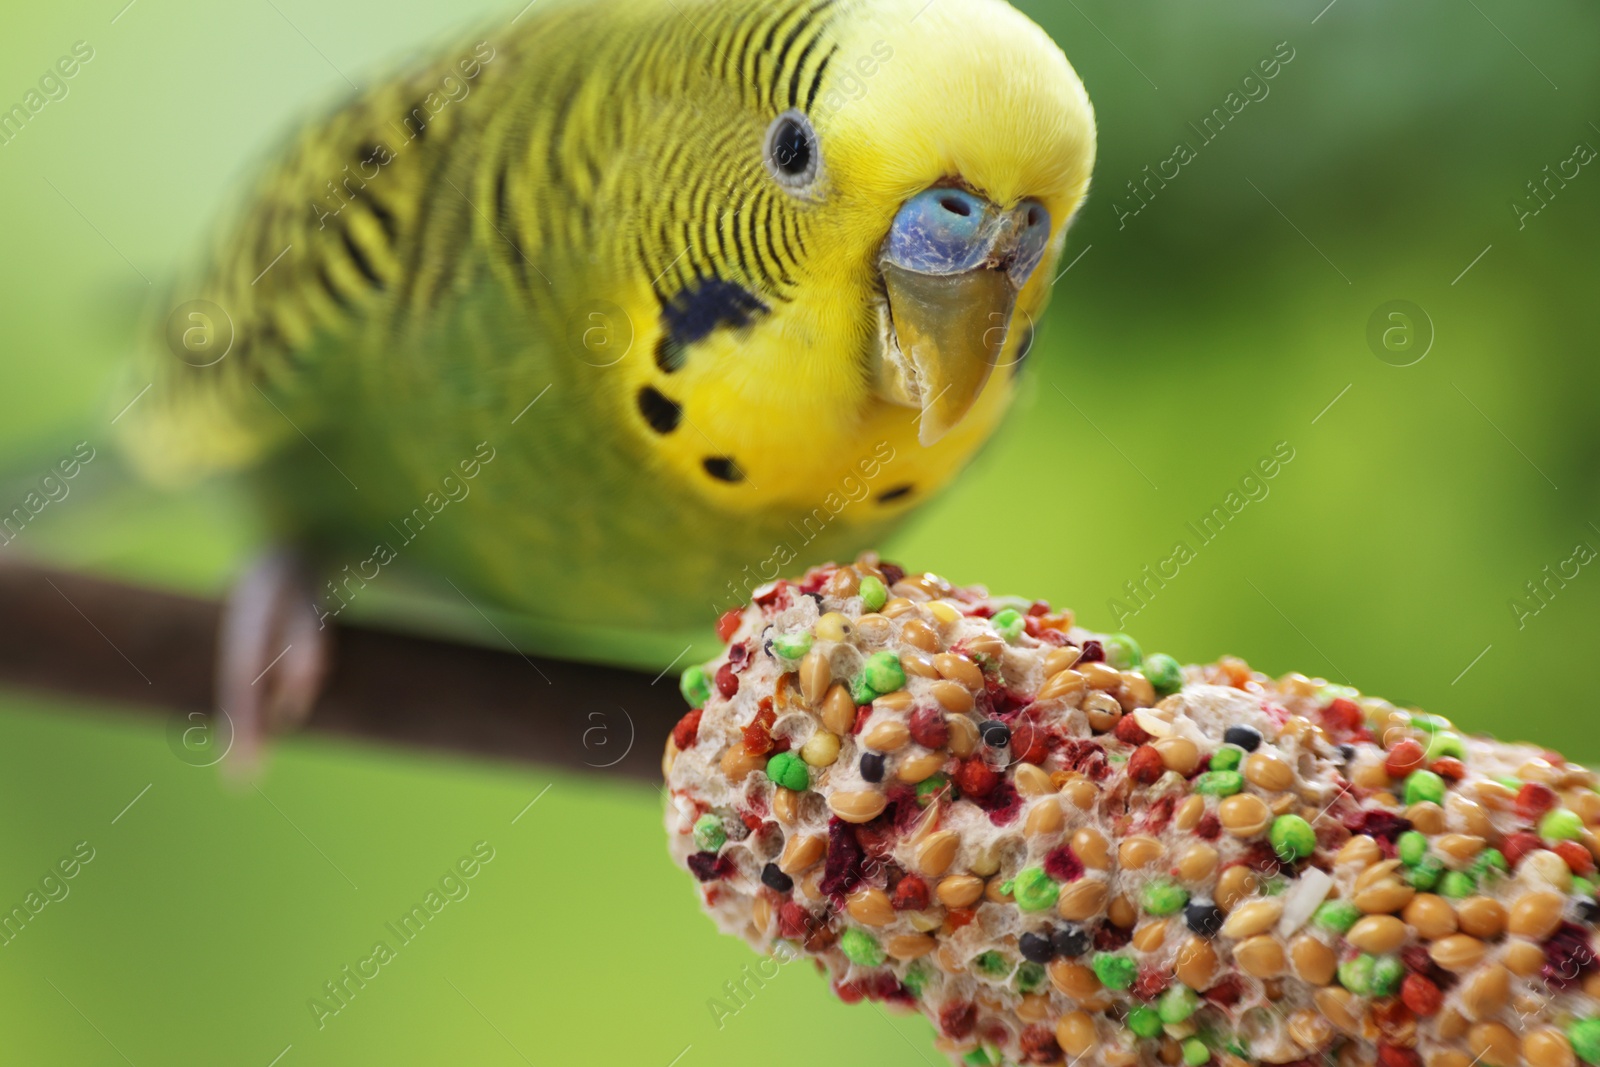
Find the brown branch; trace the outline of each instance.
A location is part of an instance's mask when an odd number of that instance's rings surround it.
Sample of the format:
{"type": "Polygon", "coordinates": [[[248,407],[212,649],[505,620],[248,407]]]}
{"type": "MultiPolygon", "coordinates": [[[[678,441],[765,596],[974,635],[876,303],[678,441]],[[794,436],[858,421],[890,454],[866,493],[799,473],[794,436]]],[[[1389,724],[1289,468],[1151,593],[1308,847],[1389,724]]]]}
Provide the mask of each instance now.
{"type": "MultiPolygon", "coordinates": [[[[521,655],[355,626],[337,627],[333,672],[307,730],[426,749],[540,762],[659,782],[661,749],[671,726],[686,709],[670,674],[654,685],[652,674],[521,655]]],[[[211,711],[219,603],[21,563],[0,563],[0,683],[177,715],[211,711]]]]}

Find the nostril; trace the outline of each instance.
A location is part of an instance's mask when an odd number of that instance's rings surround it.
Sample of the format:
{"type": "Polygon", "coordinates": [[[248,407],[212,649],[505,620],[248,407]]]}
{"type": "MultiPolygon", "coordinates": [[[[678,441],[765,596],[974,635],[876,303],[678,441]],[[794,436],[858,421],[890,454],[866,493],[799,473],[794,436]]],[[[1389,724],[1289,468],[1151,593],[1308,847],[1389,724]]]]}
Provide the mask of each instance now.
{"type": "Polygon", "coordinates": [[[965,200],[954,196],[947,196],[940,201],[941,207],[953,214],[964,218],[972,216],[972,205],[965,200]]]}
{"type": "Polygon", "coordinates": [[[1027,224],[1031,227],[1038,227],[1043,221],[1041,212],[1037,207],[1029,208],[1027,219],[1027,224]]]}

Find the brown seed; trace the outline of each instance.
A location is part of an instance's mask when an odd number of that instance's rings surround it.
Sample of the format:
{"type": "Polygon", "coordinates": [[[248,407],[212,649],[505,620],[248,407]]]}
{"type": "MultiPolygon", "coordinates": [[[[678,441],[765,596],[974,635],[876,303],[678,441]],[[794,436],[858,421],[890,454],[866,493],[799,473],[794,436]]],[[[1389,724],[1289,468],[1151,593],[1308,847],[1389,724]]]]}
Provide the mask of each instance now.
{"type": "Polygon", "coordinates": [[[1560,895],[1551,892],[1538,891],[1523,894],[1511,907],[1506,928],[1511,934],[1536,940],[1544,940],[1560,925],[1564,901],[1560,895]]]}
{"type": "Polygon", "coordinates": [[[1087,688],[1085,676],[1076,670],[1066,669],[1049,676],[1035,696],[1036,701],[1061,699],[1075,704],[1083,695],[1087,688]]]}
{"type": "Polygon", "coordinates": [[[1179,830],[1185,832],[1193,830],[1198,824],[1205,814],[1205,805],[1204,798],[1199,795],[1189,795],[1176,808],[1173,819],[1174,826],[1179,830]]]}
{"type": "Polygon", "coordinates": [[[945,652],[935,656],[935,665],[942,677],[959,683],[972,692],[982,691],[985,687],[982,671],[969,659],[961,654],[945,652]]]}
{"type": "Polygon", "coordinates": [[[752,924],[758,933],[763,935],[770,929],[772,917],[772,909],[771,904],[766,896],[757,896],[752,905],[752,924]]]}
{"type": "Polygon", "coordinates": [[[888,925],[896,919],[895,911],[887,895],[882,890],[870,887],[861,887],[849,894],[846,900],[846,908],[851,917],[864,925],[879,927],[888,925]]]}
{"type": "Polygon", "coordinates": [[[854,823],[868,823],[883,812],[887,805],[887,797],[882,793],[875,790],[862,791],[844,791],[832,793],[827,800],[828,806],[833,813],[844,821],[854,823]]]}
{"type": "Polygon", "coordinates": [[[1470,1049],[1488,1067],[1518,1067],[1520,1060],[1520,1044],[1514,1032],[1503,1024],[1496,1022],[1484,1022],[1472,1026],[1467,1036],[1470,1049]]]}
{"type": "Polygon", "coordinates": [[[1407,925],[1400,919],[1388,914],[1365,916],[1354,924],[1345,936],[1352,945],[1366,952],[1380,954],[1393,952],[1403,944],[1407,937],[1407,925]]]}
{"type": "Polygon", "coordinates": [[[1107,909],[1107,916],[1112,925],[1124,929],[1131,929],[1137,921],[1138,915],[1138,909],[1132,898],[1127,895],[1118,895],[1112,899],[1107,909]]]}
{"type": "Polygon", "coordinates": [[[1081,775],[1077,775],[1061,786],[1060,791],[1075,807],[1081,810],[1087,810],[1092,807],[1099,795],[1099,790],[1092,781],[1081,775]]]}
{"type": "Polygon", "coordinates": [[[1024,796],[1041,796],[1055,793],[1055,789],[1048,773],[1037,766],[1029,763],[1019,763],[1013,769],[1014,783],[1019,793],[1024,796]]]}
{"type": "Polygon", "coordinates": [[[756,769],[765,769],[766,761],[764,757],[752,755],[742,743],[735,742],[724,754],[720,763],[721,773],[730,781],[741,781],[756,769]]]}
{"type": "Polygon", "coordinates": [[[1406,906],[1403,913],[1404,921],[1416,929],[1418,936],[1426,940],[1436,940],[1456,932],[1458,925],[1456,912],[1444,898],[1430,893],[1417,894],[1406,906]]]}
{"type": "Polygon", "coordinates": [[[1106,839],[1099,831],[1085,826],[1074,833],[1071,843],[1072,850],[1085,867],[1096,870],[1106,870],[1110,869],[1109,848],[1106,839]]]}
{"type": "Polygon", "coordinates": [[[987,662],[991,664],[998,662],[1004,654],[1006,647],[1005,641],[996,634],[981,634],[966,641],[967,649],[972,658],[980,662],[987,662]]]}
{"type": "Polygon", "coordinates": [[[1405,818],[1413,823],[1413,828],[1426,835],[1433,836],[1443,832],[1446,825],[1444,809],[1436,803],[1423,801],[1410,805],[1405,812],[1405,818]]]}
{"type": "Polygon", "coordinates": [[[1368,789],[1382,789],[1391,782],[1381,759],[1360,763],[1356,766],[1351,776],[1351,780],[1354,785],[1368,789]]]}
{"type": "Polygon", "coordinates": [[[1148,922],[1136,929],[1132,938],[1132,945],[1138,952],[1152,952],[1161,947],[1165,940],[1167,929],[1167,920],[1162,919],[1148,922]]]}
{"type": "Polygon", "coordinates": [[[1479,969],[1463,984],[1460,995],[1460,1002],[1464,1015],[1475,1021],[1481,1021],[1496,1015],[1509,1002],[1511,987],[1511,973],[1501,964],[1490,964],[1479,969]]]}
{"type": "Polygon", "coordinates": [[[1194,773],[1198,766],[1201,754],[1194,742],[1184,737],[1173,736],[1156,740],[1153,745],[1166,768],[1186,777],[1194,773]]]}
{"type": "Polygon", "coordinates": [[[1153,706],[1156,702],[1156,695],[1153,685],[1141,671],[1124,671],[1122,675],[1122,682],[1116,693],[1116,699],[1126,711],[1153,706]]]}
{"type": "Polygon", "coordinates": [[[1519,977],[1528,978],[1541,973],[1545,962],[1543,950],[1539,945],[1528,941],[1514,940],[1507,944],[1502,960],[1507,967],[1519,977]]]}
{"type": "Polygon", "coordinates": [[[1354,889],[1359,890],[1366,888],[1385,878],[1392,876],[1402,864],[1397,858],[1376,863],[1358,874],[1354,883],[1354,889]]]}
{"type": "Polygon", "coordinates": [[[939,675],[931,657],[925,653],[903,649],[900,654],[902,666],[908,675],[927,679],[938,679],[939,675]]]}
{"type": "Polygon", "coordinates": [[[1296,776],[1292,768],[1282,759],[1274,754],[1262,751],[1251,754],[1245,761],[1243,774],[1246,780],[1263,789],[1271,791],[1281,791],[1289,789],[1295,784],[1296,776]]]}
{"type": "Polygon", "coordinates": [[[932,952],[937,944],[935,939],[923,933],[902,934],[889,938],[885,943],[885,949],[888,955],[899,960],[909,960],[918,958],[932,952]]]}
{"type": "Polygon", "coordinates": [[[1447,1006],[1435,1018],[1435,1031],[1438,1038],[1447,1041],[1455,1041],[1465,1037],[1470,1027],[1469,1021],[1457,1010],[1453,1007],[1447,1006]]]}
{"type": "Polygon", "coordinates": [[[933,629],[919,619],[911,618],[902,625],[900,637],[907,643],[916,648],[926,652],[937,653],[942,651],[942,643],[933,629]]]}
{"type": "Polygon", "coordinates": [[[1463,973],[1475,967],[1482,961],[1485,951],[1484,943],[1469,935],[1455,934],[1436,941],[1431,947],[1430,956],[1439,966],[1454,973],[1463,973]]]}
{"type": "Polygon", "coordinates": [[[1288,1022],[1289,1035],[1295,1043],[1308,1052],[1319,1052],[1331,1042],[1335,1036],[1333,1024],[1320,1013],[1303,1008],[1290,1016],[1288,1022]]]}
{"type": "Polygon", "coordinates": [[[1109,894],[1106,882],[1093,878],[1082,878],[1061,887],[1057,903],[1057,911],[1062,918],[1075,921],[1085,921],[1099,916],[1107,905],[1109,894]]]}
{"type": "Polygon", "coordinates": [[[896,751],[910,742],[910,732],[906,724],[896,719],[883,719],[870,726],[861,736],[861,742],[865,747],[882,752],[896,751]]]}
{"type": "Polygon", "coordinates": [[[832,732],[842,737],[849,736],[853,731],[857,715],[857,708],[846,686],[841,683],[837,683],[829,688],[824,698],[822,714],[823,723],[832,732]]]}
{"type": "Polygon", "coordinates": [[[1197,991],[1203,991],[1209,988],[1214,981],[1218,965],[1218,960],[1215,950],[1209,941],[1192,935],[1179,947],[1174,960],[1176,977],[1187,986],[1197,991]]]}
{"type": "Polygon", "coordinates": [[[936,888],[935,893],[939,901],[947,907],[954,908],[964,908],[976,903],[982,897],[985,886],[983,879],[970,875],[953,875],[941,879],[936,888]]]}
{"type": "Polygon", "coordinates": [[[1218,851],[1205,843],[1195,843],[1187,848],[1176,864],[1179,879],[1188,882],[1198,882],[1208,878],[1215,871],[1219,856],[1218,851]]]}
{"type": "Polygon", "coordinates": [[[1095,1022],[1089,1014],[1083,1011],[1075,1011],[1065,1015],[1058,1021],[1055,1032],[1057,1043],[1068,1056],[1083,1057],[1095,1048],[1097,1038],[1095,1022]]]}
{"type": "Polygon", "coordinates": [[[1020,1020],[1031,1024],[1043,1021],[1050,1013],[1050,1001],[1048,997],[1040,994],[1028,994],[1021,997],[1015,1009],[1015,1013],[1020,1020]]]}
{"type": "Polygon", "coordinates": [[[1075,646],[1063,646],[1051,650],[1046,656],[1043,667],[1043,673],[1046,678],[1051,677],[1063,670],[1072,668],[1082,656],[1082,650],[1075,646]]]}
{"type": "Polygon", "coordinates": [[[1506,930],[1507,914],[1505,906],[1495,899],[1485,896],[1473,896],[1461,901],[1456,907],[1459,924],[1463,932],[1481,939],[1487,939],[1497,937],[1506,930]]]}
{"type": "Polygon", "coordinates": [[[1239,865],[1225,869],[1219,879],[1215,896],[1215,902],[1226,911],[1231,911],[1236,905],[1256,892],[1259,887],[1259,882],[1255,874],[1247,866],[1239,865]]]}
{"type": "Polygon", "coordinates": [[[1032,805],[1024,824],[1024,834],[1029,837],[1050,835],[1059,831],[1065,822],[1059,797],[1046,797],[1032,805]]]}
{"type": "Polygon", "coordinates": [[[1147,835],[1135,835],[1124,839],[1118,848],[1118,858],[1121,868],[1133,870],[1141,869],[1159,860],[1165,852],[1164,847],[1158,839],[1147,835]]]}
{"type": "Polygon", "coordinates": [[[969,718],[964,715],[950,715],[945,718],[949,732],[948,747],[953,754],[962,759],[970,757],[977,749],[979,742],[979,735],[976,724],[969,718]]]}
{"type": "Polygon", "coordinates": [[[831,672],[828,659],[818,650],[812,650],[802,659],[799,670],[800,683],[803,697],[809,706],[816,707],[826,694],[831,678],[831,672]]]}
{"type": "Polygon", "coordinates": [[[1297,977],[1310,984],[1321,986],[1331,982],[1336,972],[1337,956],[1333,949],[1311,934],[1301,934],[1290,944],[1289,954],[1293,970],[1297,977]]]}
{"type": "Polygon", "coordinates": [[[960,845],[960,836],[956,831],[942,830],[933,833],[923,840],[916,853],[915,866],[920,873],[929,877],[939,877],[947,871],[954,860],[960,845]]]}
{"type": "Polygon", "coordinates": [[[1120,704],[1103,692],[1091,691],[1083,700],[1081,705],[1092,729],[1101,733],[1110,732],[1116,728],[1124,713],[1120,704]]]}
{"type": "Polygon", "coordinates": [[[776,787],[773,792],[771,804],[774,815],[781,824],[788,826],[794,825],[799,815],[799,794],[782,787],[776,787]]]}
{"type": "Polygon", "coordinates": [[[1527,1034],[1522,1040],[1522,1055],[1529,1067],[1575,1067],[1577,1061],[1568,1039],[1560,1030],[1553,1027],[1543,1027],[1527,1034]]]}
{"type": "Polygon", "coordinates": [[[1252,837],[1264,832],[1272,820],[1272,813],[1266,803],[1258,796],[1242,793],[1225,798],[1219,806],[1219,819],[1223,827],[1231,834],[1238,837],[1252,837]]]}
{"type": "Polygon", "coordinates": [[[1378,862],[1382,856],[1381,849],[1373,838],[1365,836],[1354,836],[1345,843],[1335,857],[1335,867],[1351,866],[1365,868],[1378,862]]]}
{"type": "Polygon", "coordinates": [[[983,898],[993,903],[1002,904],[1013,902],[1014,898],[1013,894],[1004,891],[1005,880],[999,877],[993,877],[987,881],[983,898]]]}
{"type": "Polygon", "coordinates": [[[1390,914],[1401,910],[1415,895],[1415,889],[1393,877],[1379,879],[1355,893],[1352,902],[1366,914],[1390,914]]]}
{"type": "Polygon", "coordinates": [[[1326,986],[1316,990],[1312,997],[1316,1006],[1336,1028],[1348,1034],[1359,1035],[1365,1012],[1365,1002],[1348,991],[1339,986],[1326,986]]]}
{"type": "Polygon", "coordinates": [[[1497,837],[1496,830],[1492,821],[1482,805],[1458,793],[1452,793],[1447,803],[1450,813],[1465,825],[1469,834],[1485,838],[1497,837]]]}
{"type": "Polygon", "coordinates": [[[1120,671],[1103,662],[1096,662],[1087,664],[1080,664],[1078,668],[1090,688],[1110,692],[1114,691],[1121,685],[1122,679],[1120,671]]]}
{"type": "Polygon", "coordinates": [[[1434,1053],[1426,1060],[1427,1067],[1476,1067],[1476,1061],[1466,1053],[1451,1049],[1434,1051],[1434,1053]]]}
{"type": "Polygon", "coordinates": [[[945,710],[960,714],[971,711],[974,705],[972,694],[966,687],[955,681],[942,680],[932,684],[929,688],[929,693],[945,710]]]}
{"type": "Polygon", "coordinates": [[[1278,922],[1283,913],[1283,902],[1277,899],[1262,899],[1239,905],[1231,911],[1221,928],[1221,934],[1232,939],[1243,940],[1265,932],[1278,922]]]}
{"type": "Polygon", "coordinates": [[[897,780],[911,784],[920,783],[939,771],[947,760],[943,752],[932,752],[918,756],[906,757],[900,764],[895,773],[897,780]]]}
{"type": "Polygon", "coordinates": [[[799,835],[789,838],[778,861],[778,867],[783,873],[792,875],[805,871],[821,860],[826,852],[826,839],[820,835],[799,835]]]}
{"type": "Polygon", "coordinates": [[[896,619],[916,610],[916,605],[909,599],[902,597],[896,597],[887,601],[880,611],[885,617],[896,619]]]}
{"type": "Polygon", "coordinates": [[[916,701],[909,691],[902,689],[876,698],[871,705],[875,711],[901,713],[911,711],[916,701]]]}
{"type": "Polygon", "coordinates": [[[1270,978],[1282,973],[1285,967],[1285,954],[1282,944],[1270,935],[1258,935],[1234,945],[1233,956],[1236,965],[1246,974],[1259,978],[1270,978]]]}
{"type": "Polygon", "coordinates": [[[1088,967],[1063,958],[1058,958],[1047,966],[1047,971],[1054,987],[1063,994],[1073,999],[1081,1001],[1092,996],[1103,987],[1092,970],[1088,967]]]}
{"type": "Polygon", "coordinates": [[[1465,864],[1480,852],[1486,844],[1484,837],[1473,834],[1448,833],[1439,836],[1433,842],[1434,847],[1460,864],[1465,864]]]}

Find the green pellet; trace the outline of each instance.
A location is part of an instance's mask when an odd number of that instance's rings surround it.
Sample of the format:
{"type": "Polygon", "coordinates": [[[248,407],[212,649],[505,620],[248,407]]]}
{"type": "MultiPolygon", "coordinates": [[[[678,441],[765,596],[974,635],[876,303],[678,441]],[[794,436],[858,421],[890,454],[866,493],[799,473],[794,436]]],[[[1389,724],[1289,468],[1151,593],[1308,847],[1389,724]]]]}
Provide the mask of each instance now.
{"type": "Polygon", "coordinates": [[[1402,833],[1396,841],[1398,856],[1406,866],[1416,866],[1427,853],[1428,846],[1426,836],[1418,831],[1413,830],[1402,833]]]}
{"type": "Polygon", "coordinates": [[[1001,953],[994,951],[987,951],[978,955],[974,960],[974,965],[980,972],[993,977],[997,977],[1008,974],[1011,969],[1011,964],[1001,953]]]}
{"type": "Polygon", "coordinates": [[[807,630],[798,633],[773,636],[771,642],[773,651],[782,658],[793,661],[801,660],[812,648],[814,641],[813,634],[807,630]]]}
{"type": "Polygon", "coordinates": [[[1489,848],[1479,853],[1469,870],[1478,880],[1484,880],[1503,875],[1509,872],[1509,865],[1503,853],[1499,849],[1489,848]]]}
{"type": "Polygon", "coordinates": [[[1425,747],[1425,759],[1430,762],[1437,759],[1446,757],[1460,759],[1464,759],[1467,753],[1463,739],[1457,734],[1447,731],[1440,731],[1431,735],[1425,747]]]}
{"type": "Polygon", "coordinates": [[[1040,867],[1029,867],[1019,871],[1011,883],[1011,890],[1016,904],[1022,911],[1030,912],[1044,911],[1055,906],[1059,893],[1059,884],[1040,867]]]}
{"type": "Polygon", "coordinates": [[[1576,1020],[1570,1024],[1566,1032],[1574,1053],[1584,1062],[1590,1064],[1600,1064],[1600,1017],[1589,1017],[1576,1020]]]}
{"type": "Polygon", "coordinates": [[[1425,733],[1434,734],[1448,729],[1449,725],[1445,720],[1430,714],[1419,712],[1410,712],[1407,718],[1410,725],[1425,733]]]}
{"type": "Polygon", "coordinates": [[[1181,666],[1175,658],[1163,653],[1155,653],[1144,659],[1143,672],[1159,695],[1169,695],[1181,689],[1183,682],[1183,674],[1181,666]]]}
{"type": "Polygon", "coordinates": [[[940,792],[947,788],[949,784],[947,776],[942,773],[938,773],[920,782],[916,787],[916,798],[919,806],[924,807],[928,806],[940,792]]]}
{"type": "Polygon", "coordinates": [[[1145,1006],[1138,1006],[1129,1011],[1126,1021],[1128,1028],[1137,1036],[1143,1038],[1152,1038],[1157,1036],[1162,1032],[1163,1024],[1157,1012],[1145,1006]]]}
{"type": "Polygon", "coordinates": [[[851,927],[842,934],[838,942],[840,949],[849,960],[861,966],[872,967],[880,966],[885,962],[886,954],[875,938],[859,928],[851,927]]]}
{"type": "Polygon", "coordinates": [[[688,703],[694,707],[701,707],[710,699],[712,682],[710,676],[703,666],[695,665],[686,669],[680,677],[680,691],[688,703]]]}
{"type": "Polygon", "coordinates": [[[767,763],[766,772],[769,779],[778,785],[796,792],[803,792],[809,787],[810,779],[809,770],[803,759],[791,752],[781,752],[772,756],[767,763]]]}
{"type": "Polygon", "coordinates": [[[716,852],[726,843],[727,835],[720,817],[708,812],[695,821],[693,828],[693,836],[698,847],[705,851],[716,852]]]}
{"type": "Polygon", "coordinates": [[[1540,821],[1538,829],[1539,836],[1547,840],[1573,840],[1582,836],[1584,829],[1583,821],[1575,812],[1564,808],[1556,808],[1546,813],[1540,821]]]}
{"type": "Polygon", "coordinates": [[[1099,981],[1106,987],[1117,990],[1126,989],[1132,985],[1137,976],[1138,965],[1132,958],[1109,953],[1097,953],[1093,960],[1091,966],[1099,981]]]}
{"type": "Polygon", "coordinates": [[[1405,966],[1398,956],[1385,955],[1376,958],[1371,973],[1371,995],[1380,997],[1389,996],[1397,992],[1406,972],[1405,966]]]}
{"type": "Polygon", "coordinates": [[[1186,985],[1179,983],[1168,988],[1159,1001],[1157,1009],[1162,1022],[1166,1024],[1177,1024],[1185,1021],[1197,1011],[1201,1003],[1200,995],[1186,985]]]}
{"type": "Polygon", "coordinates": [[[1213,755],[1208,768],[1212,771],[1236,771],[1240,766],[1244,756],[1243,750],[1234,745],[1224,745],[1213,755]]]}
{"type": "Polygon", "coordinates": [[[972,1050],[963,1056],[963,1062],[971,1067],[994,1067],[1000,1062],[991,1052],[980,1047],[972,1050]]]}
{"type": "Polygon", "coordinates": [[[1339,964],[1337,974],[1340,984],[1349,991],[1361,996],[1366,996],[1371,992],[1375,960],[1373,956],[1364,953],[1339,964]]]}
{"type": "Polygon", "coordinates": [[[1143,659],[1142,651],[1138,643],[1129,635],[1117,632],[1102,639],[1102,645],[1107,663],[1120,670],[1136,669],[1141,666],[1143,659]]]}
{"type": "Polygon", "coordinates": [[[887,601],[888,591],[882,580],[872,575],[867,575],[860,580],[858,591],[862,598],[864,609],[869,612],[878,612],[887,601]]]}
{"type": "Polygon", "coordinates": [[[1201,1067],[1211,1060],[1211,1052],[1204,1041],[1196,1037],[1192,1037],[1183,1041],[1181,1048],[1183,1063],[1189,1067],[1201,1067]]]}
{"type": "Polygon", "coordinates": [[[1231,796],[1242,791],[1244,783],[1243,775],[1233,770],[1221,770],[1213,769],[1202,773],[1194,779],[1192,788],[1196,793],[1221,797],[1231,796]]]}
{"type": "Polygon", "coordinates": [[[1016,980],[1019,991],[1025,994],[1034,992],[1044,984],[1047,974],[1043,966],[1037,963],[1026,961],[1019,966],[1016,980]]]}
{"type": "Polygon", "coordinates": [[[1328,901],[1319,906],[1313,915],[1313,923],[1319,927],[1343,935],[1361,918],[1362,913],[1355,905],[1345,901],[1328,901]]]}
{"type": "Polygon", "coordinates": [[[1416,865],[1406,870],[1405,875],[1407,882],[1414,888],[1421,892],[1429,892],[1435,888],[1444,872],[1443,863],[1435,857],[1425,855],[1416,865]]]}
{"type": "Polygon", "coordinates": [[[1013,643],[1023,634],[1025,627],[1024,615],[1013,609],[1005,609],[994,614],[990,621],[999,635],[1009,643],[1013,643]]]}
{"type": "Polygon", "coordinates": [[[1310,856],[1316,849],[1316,834],[1307,820],[1298,815],[1289,814],[1275,817],[1269,832],[1269,840],[1278,857],[1286,862],[1293,862],[1310,856]]]}
{"type": "Polygon", "coordinates": [[[1438,888],[1440,894],[1448,899],[1457,900],[1473,895],[1477,888],[1476,879],[1469,873],[1462,871],[1447,871],[1440,877],[1438,888]]]}
{"type": "Polygon", "coordinates": [[[1404,789],[1404,797],[1407,805],[1424,802],[1443,803],[1446,791],[1446,783],[1440,775],[1428,770],[1416,770],[1407,777],[1404,789]]]}
{"type": "Polygon", "coordinates": [[[1188,892],[1176,883],[1168,879],[1157,879],[1147,884],[1142,893],[1141,900],[1144,909],[1152,915],[1161,916],[1171,915],[1184,907],[1189,898],[1188,892]]]}
{"type": "Polygon", "coordinates": [[[875,693],[880,696],[901,689],[906,683],[906,677],[898,655],[890,651],[879,651],[868,657],[862,669],[861,676],[875,693]]]}
{"type": "Polygon", "coordinates": [[[865,706],[871,704],[880,694],[876,692],[868,682],[865,672],[863,671],[852,678],[849,684],[850,694],[857,706],[865,706]]]}
{"type": "Polygon", "coordinates": [[[1264,896],[1273,897],[1283,894],[1289,886],[1289,880],[1281,876],[1269,876],[1261,881],[1259,892],[1264,896]]]}
{"type": "Polygon", "coordinates": [[[909,989],[913,996],[921,999],[929,981],[932,977],[932,971],[923,960],[915,960],[911,964],[902,978],[902,983],[909,989]]]}

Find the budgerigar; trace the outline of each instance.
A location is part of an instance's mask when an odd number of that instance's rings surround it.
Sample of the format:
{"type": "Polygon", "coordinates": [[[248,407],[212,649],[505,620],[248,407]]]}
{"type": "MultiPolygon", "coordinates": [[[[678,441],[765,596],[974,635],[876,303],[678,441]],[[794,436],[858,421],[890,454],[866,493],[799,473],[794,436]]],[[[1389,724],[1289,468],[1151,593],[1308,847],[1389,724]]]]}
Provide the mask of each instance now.
{"type": "MultiPolygon", "coordinates": [[[[1085,89],[1060,49],[1037,25],[999,0],[543,0],[310,125],[269,162],[237,221],[222,229],[203,268],[174,290],[162,337],[138,371],[155,389],[125,420],[139,465],[167,482],[240,471],[255,485],[280,537],[314,563],[312,616],[321,623],[394,567],[447,578],[472,604],[496,605],[568,634],[660,633],[701,625],[766,577],[871,545],[952,479],[1002,420],[1093,164],[1096,128],[1085,89]]],[[[256,590],[255,636],[262,641],[306,600],[256,590]]]]}

